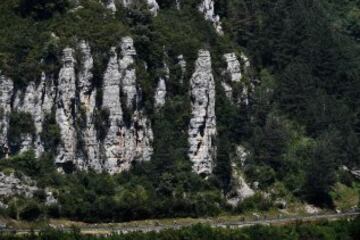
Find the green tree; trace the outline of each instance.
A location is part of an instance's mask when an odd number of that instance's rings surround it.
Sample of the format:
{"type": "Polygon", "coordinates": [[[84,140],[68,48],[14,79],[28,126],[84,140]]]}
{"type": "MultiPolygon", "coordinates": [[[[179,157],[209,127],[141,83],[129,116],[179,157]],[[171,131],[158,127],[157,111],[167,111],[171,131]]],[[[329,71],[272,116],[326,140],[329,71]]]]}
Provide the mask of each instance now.
{"type": "Polygon", "coordinates": [[[22,16],[26,17],[29,16],[37,20],[43,20],[51,18],[54,14],[64,13],[69,6],[69,1],[67,0],[21,0],[19,4],[18,9],[22,16]]]}

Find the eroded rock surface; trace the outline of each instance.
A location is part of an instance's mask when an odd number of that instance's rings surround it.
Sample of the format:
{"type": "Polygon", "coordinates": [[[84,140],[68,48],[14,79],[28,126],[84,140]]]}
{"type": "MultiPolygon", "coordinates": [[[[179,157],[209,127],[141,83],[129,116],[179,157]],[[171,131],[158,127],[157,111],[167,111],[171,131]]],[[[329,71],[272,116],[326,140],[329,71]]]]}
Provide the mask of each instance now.
{"type": "Polygon", "coordinates": [[[61,69],[59,74],[57,91],[56,110],[56,120],[59,125],[61,131],[61,135],[62,141],[59,147],[57,156],[55,162],[60,165],[71,162],[73,164],[76,158],[77,146],[77,138],[75,126],[76,117],[76,107],[75,103],[76,97],[76,80],[75,67],[74,50],[70,48],[63,49],[63,65],[61,69]]]}
{"type": "Polygon", "coordinates": [[[100,147],[100,142],[97,137],[97,130],[95,126],[96,95],[97,91],[92,84],[93,76],[92,72],[94,65],[90,47],[88,43],[84,41],[81,41],[78,47],[80,51],[81,56],[80,69],[78,75],[78,81],[79,103],[80,104],[78,116],[83,118],[84,124],[82,131],[79,131],[81,135],[77,137],[82,138],[83,144],[83,150],[78,153],[77,162],[77,166],[81,169],[88,169],[90,168],[100,172],[101,168],[100,147]]]}
{"type": "Polygon", "coordinates": [[[157,109],[161,108],[165,105],[166,101],[166,96],[167,92],[166,85],[166,81],[168,81],[170,72],[168,67],[166,63],[164,63],[164,72],[165,72],[164,76],[159,77],[159,79],[156,90],[155,89],[154,104],[155,109],[157,109]]]}
{"type": "Polygon", "coordinates": [[[214,160],[216,155],[216,148],[215,143],[216,131],[215,98],[215,83],[212,71],[210,51],[200,50],[198,54],[198,58],[195,64],[195,71],[190,81],[191,93],[191,108],[192,110],[190,124],[188,132],[189,136],[188,140],[190,148],[188,154],[190,159],[193,163],[193,170],[197,173],[206,175],[212,173],[214,160]]]}
{"type": "Polygon", "coordinates": [[[236,149],[234,159],[233,157],[231,165],[232,169],[231,183],[230,181],[230,183],[232,187],[231,191],[227,194],[227,203],[234,207],[235,207],[241,202],[245,199],[250,197],[254,195],[255,191],[251,188],[245,180],[242,170],[245,164],[245,162],[249,154],[248,152],[243,146],[239,145],[236,149]]]}
{"type": "Polygon", "coordinates": [[[104,147],[106,159],[105,164],[105,169],[111,173],[115,173],[127,170],[131,167],[132,162],[136,160],[141,161],[146,161],[150,160],[153,151],[151,146],[153,139],[153,135],[150,122],[146,117],[142,111],[137,105],[141,98],[141,92],[136,81],[136,74],[134,66],[134,56],[137,54],[134,48],[132,39],[128,37],[122,39],[121,49],[123,57],[119,60],[114,47],[111,52],[111,57],[104,77],[103,98],[103,108],[109,110],[109,120],[110,126],[106,137],[104,141],[104,147]],[[127,116],[124,116],[124,109],[126,109],[127,116]],[[124,99],[123,102],[120,96],[124,99]]]}
{"type": "Polygon", "coordinates": [[[241,54],[240,59],[237,57],[235,53],[228,53],[223,55],[223,58],[227,66],[224,72],[224,79],[221,83],[228,99],[239,104],[249,105],[250,99],[250,94],[253,89],[253,83],[248,80],[252,78],[249,74],[250,63],[248,58],[243,54],[241,54]],[[233,91],[234,85],[238,85],[237,88],[242,90],[239,94],[238,92],[236,97],[233,91]]]}
{"type": "Polygon", "coordinates": [[[1,155],[7,155],[9,149],[7,136],[9,127],[9,119],[11,111],[11,100],[13,93],[14,89],[14,85],[12,81],[8,78],[2,75],[1,70],[0,72],[0,149],[2,153],[1,155]]]}
{"type": "Polygon", "coordinates": [[[211,22],[212,22],[213,25],[216,31],[219,35],[224,35],[219,15],[215,14],[214,0],[203,0],[199,6],[198,8],[200,12],[204,14],[205,19],[211,22]]]}
{"type": "MultiPolygon", "coordinates": [[[[148,8],[150,12],[153,16],[157,16],[158,12],[160,8],[159,5],[156,0],[145,0],[148,6],[148,8]]],[[[115,12],[116,10],[115,0],[107,0],[106,6],[109,10],[110,9],[115,12]]],[[[127,8],[130,8],[132,4],[133,4],[137,1],[133,0],[121,0],[122,5],[127,8]]]]}

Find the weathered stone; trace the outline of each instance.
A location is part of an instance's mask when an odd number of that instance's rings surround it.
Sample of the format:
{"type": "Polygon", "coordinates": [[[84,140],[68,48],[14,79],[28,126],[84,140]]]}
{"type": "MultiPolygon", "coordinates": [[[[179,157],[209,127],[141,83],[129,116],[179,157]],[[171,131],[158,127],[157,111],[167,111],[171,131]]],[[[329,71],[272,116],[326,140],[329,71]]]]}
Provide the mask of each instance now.
{"type": "Polygon", "coordinates": [[[105,0],[104,3],[106,8],[113,12],[114,14],[117,10],[117,6],[116,8],[115,0],[105,0]]]}
{"type": "Polygon", "coordinates": [[[166,101],[166,93],[167,95],[166,83],[169,79],[169,73],[170,75],[169,69],[166,63],[164,63],[164,69],[165,75],[160,77],[158,83],[157,87],[155,91],[154,102],[154,107],[157,109],[161,108],[165,105],[166,101]]]}
{"type": "Polygon", "coordinates": [[[92,72],[93,68],[93,60],[90,47],[88,43],[84,41],[80,41],[79,48],[81,55],[80,70],[78,76],[78,87],[80,107],[80,114],[85,114],[85,124],[84,128],[81,132],[81,136],[78,136],[78,138],[82,138],[83,143],[83,152],[78,156],[77,161],[77,167],[81,169],[88,169],[90,168],[99,171],[101,170],[100,147],[100,143],[97,137],[97,131],[95,127],[95,118],[94,113],[96,106],[96,96],[97,92],[92,83],[93,76],[92,72]]]}
{"type": "MultiPolygon", "coordinates": [[[[146,0],[146,2],[148,6],[148,8],[150,12],[153,16],[157,16],[159,9],[160,9],[158,4],[156,0],[146,0]]],[[[123,6],[127,8],[131,7],[132,3],[133,5],[135,1],[133,0],[122,0],[122,2],[123,6]]]]}
{"type": "Polygon", "coordinates": [[[0,149],[2,153],[6,156],[7,156],[9,149],[7,137],[9,126],[9,119],[11,111],[11,100],[13,93],[14,89],[14,85],[12,81],[8,78],[2,75],[1,70],[0,72],[0,149]]]}
{"type": "Polygon", "coordinates": [[[255,191],[247,184],[243,175],[242,169],[243,169],[245,162],[249,154],[247,150],[242,145],[238,145],[240,146],[237,146],[234,158],[233,157],[231,165],[232,169],[232,173],[230,185],[232,186],[231,190],[227,196],[227,202],[234,207],[238,205],[241,201],[254,195],[255,191]]]}
{"type": "Polygon", "coordinates": [[[150,122],[140,108],[139,110],[137,104],[141,97],[141,90],[137,87],[133,56],[136,54],[133,44],[133,40],[128,37],[122,39],[121,49],[123,57],[117,61],[116,49],[113,48],[107,70],[104,76],[103,99],[103,108],[109,110],[109,121],[110,125],[104,142],[105,162],[104,167],[110,174],[121,172],[130,168],[133,161],[146,161],[150,160],[153,151],[151,146],[153,139],[153,135],[150,122]],[[128,119],[124,119],[124,107],[132,111],[127,111],[128,117],[128,119]],[[121,105],[121,94],[125,99],[126,106],[121,105]]]}
{"type": "Polygon", "coordinates": [[[76,116],[76,107],[75,103],[76,97],[76,85],[75,64],[75,60],[73,56],[73,49],[69,48],[63,49],[63,66],[60,71],[59,75],[57,91],[56,108],[56,120],[60,127],[62,141],[60,145],[58,150],[58,154],[55,161],[60,166],[65,163],[74,163],[76,158],[77,144],[77,139],[75,126],[76,116]]]}
{"type": "Polygon", "coordinates": [[[223,31],[219,15],[216,15],[215,13],[214,0],[203,0],[199,6],[198,8],[200,12],[204,14],[205,19],[211,22],[212,22],[213,25],[216,31],[219,35],[223,35],[224,34],[223,31]]]}
{"type": "Polygon", "coordinates": [[[227,65],[227,67],[226,72],[229,74],[231,83],[232,82],[240,82],[242,78],[241,68],[240,63],[235,53],[226,53],[228,54],[224,54],[224,60],[226,61],[227,65]]]}
{"type": "Polygon", "coordinates": [[[193,163],[193,170],[197,173],[206,175],[211,173],[213,169],[213,163],[216,153],[215,139],[216,135],[215,95],[215,84],[211,66],[211,59],[209,51],[200,50],[198,54],[198,58],[195,64],[195,71],[190,81],[191,91],[191,98],[192,100],[191,105],[192,113],[188,132],[189,136],[188,140],[190,148],[188,154],[190,159],[193,163]]]}
{"type": "Polygon", "coordinates": [[[116,48],[113,47],[111,50],[111,54],[107,69],[104,75],[103,86],[103,108],[109,112],[109,128],[106,137],[104,141],[104,146],[106,162],[106,168],[108,171],[112,171],[116,172],[121,162],[118,162],[118,159],[122,159],[123,153],[122,155],[123,150],[121,144],[120,146],[121,136],[120,130],[123,120],[123,115],[121,106],[120,93],[120,87],[121,75],[119,71],[119,65],[117,59],[116,48]]]}
{"type": "Polygon", "coordinates": [[[123,57],[119,61],[119,66],[121,77],[121,85],[122,95],[124,96],[127,108],[131,110],[135,109],[140,97],[137,93],[136,75],[135,70],[135,63],[134,56],[136,55],[136,51],[134,47],[133,39],[129,37],[123,37],[121,45],[121,52],[123,57]]]}
{"type": "Polygon", "coordinates": [[[32,197],[35,191],[40,190],[35,186],[35,182],[30,179],[30,178],[24,176],[23,175],[22,180],[18,178],[13,174],[15,173],[11,173],[7,175],[1,172],[0,173],[0,198],[9,197],[16,195],[22,195],[29,198],[32,197]]]}
{"type": "Polygon", "coordinates": [[[224,72],[225,77],[221,84],[223,86],[226,96],[232,101],[234,100],[233,87],[234,84],[241,84],[241,93],[238,94],[236,101],[239,105],[240,104],[248,105],[250,101],[250,94],[254,87],[251,82],[245,82],[244,75],[250,77],[249,74],[250,63],[248,58],[242,53],[240,57],[241,63],[238,59],[235,53],[228,53],[224,54],[223,58],[227,64],[227,68],[224,72]]]}
{"type": "Polygon", "coordinates": [[[187,64],[185,60],[183,55],[179,55],[178,58],[178,64],[180,67],[182,72],[181,73],[181,80],[180,78],[181,85],[183,83],[186,72],[186,68],[187,64]]]}

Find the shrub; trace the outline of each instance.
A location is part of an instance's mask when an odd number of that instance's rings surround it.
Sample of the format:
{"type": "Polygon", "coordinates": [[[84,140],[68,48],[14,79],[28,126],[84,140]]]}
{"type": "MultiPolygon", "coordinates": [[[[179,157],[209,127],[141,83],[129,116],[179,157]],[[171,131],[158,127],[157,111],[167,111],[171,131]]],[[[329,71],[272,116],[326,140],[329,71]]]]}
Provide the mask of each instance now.
{"type": "Polygon", "coordinates": [[[20,213],[20,218],[24,220],[31,221],[38,219],[39,217],[42,213],[42,211],[40,207],[37,203],[33,202],[29,202],[22,210],[20,213]]]}

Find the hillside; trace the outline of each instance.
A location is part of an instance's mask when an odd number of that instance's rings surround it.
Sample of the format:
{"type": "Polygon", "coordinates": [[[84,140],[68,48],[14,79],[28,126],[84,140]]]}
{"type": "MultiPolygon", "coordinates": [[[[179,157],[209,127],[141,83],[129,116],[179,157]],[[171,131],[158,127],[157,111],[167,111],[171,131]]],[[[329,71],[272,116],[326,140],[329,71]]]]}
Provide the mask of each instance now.
{"type": "Polygon", "coordinates": [[[360,1],[312,0],[301,1],[279,0],[180,0],[176,1],[164,0],[7,0],[0,2],[0,198],[1,215],[26,220],[60,218],[90,222],[114,222],[153,218],[211,216],[262,211],[317,211],[316,207],[344,211],[358,206],[360,183],[360,1]]]}

